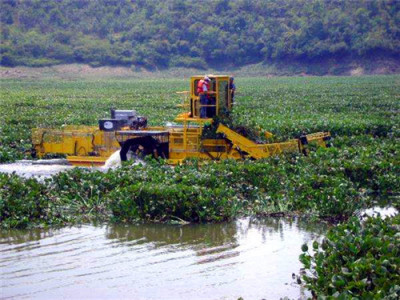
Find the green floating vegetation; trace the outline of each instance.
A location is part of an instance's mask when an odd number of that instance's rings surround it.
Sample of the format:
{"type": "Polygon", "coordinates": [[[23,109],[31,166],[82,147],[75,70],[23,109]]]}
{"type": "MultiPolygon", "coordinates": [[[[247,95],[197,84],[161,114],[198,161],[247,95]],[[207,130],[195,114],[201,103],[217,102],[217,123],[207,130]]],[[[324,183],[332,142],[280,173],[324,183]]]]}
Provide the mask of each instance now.
{"type": "MultiPolygon", "coordinates": [[[[245,215],[272,215],[286,213],[344,222],[330,230],[322,244],[315,241],[311,252],[305,244],[300,259],[308,272],[303,276],[307,286],[316,296],[329,298],[398,299],[400,294],[399,241],[400,217],[388,219],[370,219],[363,223],[352,217],[356,210],[378,204],[390,204],[400,209],[400,76],[371,76],[367,77],[281,78],[237,78],[238,93],[230,125],[255,129],[247,134],[255,140],[267,130],[275,135],[267,141],[284,140],[298,136],[302,132],[331,131],[334,148],[316,149],[307,157],[295,154],[255,161],[239,161],[203,162],[191,160],[180,166],[173,167],[148,159],[145,164],[133,165],[128,161],[121,168],[104,171],[76,168],[42,180],[0,173],[0,228],[23,228],[41,226],[58,226],[96,221],[105,222],[221,222],[245,215]]],[[[108,116],[110,107],[135,110],[148,117],[151,125],[162,125],[180,113],[176,106],[181,100],[173,92],[187,88],[187,82],[179,79],[86,81],[26,80],[0,80],[0,113],[4,119],[0,123],[0,162],[10,162],[24,158],[31,158],[29,152],[31,145],[30,129],[37,127],[49,127],[58,128],[64,124],[96,125],[98,119],[108,116]]],[[[215,128],[211,126],[205,131],[205,137],[213,137],[215,128]]]]}
{"type": "MultiPolygon", "coordinates": [[[[241,215],[268,215],[278,213],[293,213],[337,221],[347,219],[355,210],[372,205],[376,196],[382,201],[391,202],[399,208],[399,198],[394,196],[400,192],[400,93],[399,76],[368,76],[364,77],[282,78],[236,78],[238,92],[229,125],[253,129],[248,135],[256,141],[267,130],[275,135],[268,142],[288,140],[304,132],[331,131],[334,148],[314,150],[310,156],[291,155],[258,161],[189,162],[185,165],[173,168],[150,160],[145,166],[126,165],[120,169],[103,172],[93,170],[75,169],[42,181],[20,178],[15,175],[0,174],[0,221],[3,228],[69,224],[95,220],[121,222],[149,221],[162,222],[218,222],[231,219],[241,215]]],[[[55,80],[0,80],[0,112],[3,117],[0,127],[0,162],[9,162],[30,157],[31,129],[37,127],[60,128],[63,124],[96,125],[98,119],[109,116],[109,108],[135,109],[142,115],[147,116],[151,125],[162,125],[171,120],[181,111],[175,106],[182,101],[175,91],[187,89],[187,79],[126,79],[65,81],[55,80]]],[[[206,137],[213,137],[213,127],[204,133],[206,137]]]]}
{"type": "Polygon", "coordinates": [[[300,255],[300,260],[303,264],[307,272],[303,277],[308,288],[312,290],[314,296],[322,299],[400,299],[400,215],[389,219],[375,218],[369,218],[363,223],[357,218],[352,218],[347,222],[330,229],[322,243],[314,241],[312,245],[313,251],[309,251],[307,245],[302,246],[303,254],[300,255]]]}
{"type": "MultiPolygon", "coordinates": [[[[306,157],[296,154],[256,161],[237,162],[228,160],[220,162],[203,162],[192,160],[181,166],[172,167],[153,160],[147,160],[145,165],[133,165],[128,162],[123,167],[105,172],[76,168],[39,182],[35,179],[23,179],[14,174],[0,174],[0,222],[4,228],[88,222],[96,220],[122,222],[150,221],[155,222],[218,222],[232,219],[244,215],[268,215],[278,213],[292,213],[316,217],[333,221],[345,220],[353,214],[355,210],[375,204],[374,200],[376,195],[380,195],[380,201],[391,202],[390,197],[400,192],[400,145],[371,138],[362,149],[351,145],[338,148],[321,149],[306,157]]],[[[392,203],[398,207],[399,203],[395,201],[392,203]]]]}
{"type": "MultiPolygon", "coordinates": [[[[339,149],[344,143],[352,142],[354,136],[363,136],[367,139],[372,138],[387,139],[387,142],[398,143],[400,136],[400,76],[367,76],[365,77],[328,77],[280,78],[235,78],[238,92],[232,114],[233,126],[239,125],[263,134],[267,130],[275,135],[267,142],[282,141],[296,137],[305,132],[330,131],[333,136],[341,138],[333,143],[339,149]]],[[[59,128],[63,125],[98,125],[98,119],[109,117],[109,111],[111,107],[122,109],[136,109],[140,115],[147,116],[150,125],[162,125],[173,120],[181,110],[176,106],[183,101],[175,92],[189,89],[187,79],[168,78],[160,79],[61,80],[10,80],[4,79],[0,80],[0,113],[3,117],[0,123],[0,163],[31,158],[31,129],[38,127],[59,128]]],[[[253,139],[258,139],[254,131],[247,134],[253,139]]],[[[358,146],[363,147],[363,140],[357,139],[358,146]]]]}

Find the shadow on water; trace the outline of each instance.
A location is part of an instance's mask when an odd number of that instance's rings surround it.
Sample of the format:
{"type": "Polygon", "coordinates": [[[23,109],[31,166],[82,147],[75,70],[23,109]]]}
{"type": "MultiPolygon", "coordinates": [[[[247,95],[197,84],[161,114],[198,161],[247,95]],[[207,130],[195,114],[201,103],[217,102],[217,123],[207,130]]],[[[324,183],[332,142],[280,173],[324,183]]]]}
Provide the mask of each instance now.
{"type": "Polygon", "coordinates": [[[306,298],[309,294],[294,283],[291,274],[298,273],[301,266],[298,260],[301,244],[320,237],[327,229],[320,223],[312,223],[296,219],[258,218],[245,218],[235,222],[216,224],[202,224],[179,226],[157,224],[84,226],[45,230],[13,230],[0,232],[0,287],[4,297],[21,298],[59,298],[72,299],[78,294],[83,298],[91,297],[107,299],[123,298],[148,299],[235,299],[241,297],[248,299],[278,299],[285,296],[292,298],[306,298]]]}

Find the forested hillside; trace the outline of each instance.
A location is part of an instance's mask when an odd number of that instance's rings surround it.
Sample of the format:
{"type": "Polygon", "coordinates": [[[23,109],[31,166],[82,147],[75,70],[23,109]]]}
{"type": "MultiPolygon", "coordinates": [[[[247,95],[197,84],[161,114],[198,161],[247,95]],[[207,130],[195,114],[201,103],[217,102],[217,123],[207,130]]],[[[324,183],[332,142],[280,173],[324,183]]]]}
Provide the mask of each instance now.
{"type": "Polygon", "coordinates": [[[93,66],[110,65],[138,66],[148,68],[189,67],[202,68],[228,66],[241,66],[252,63],[291,60],[312,61],[330,58],[353,57],[370,57],[377,54],[400,58],[400,1],[396,0],[278,0],[274,1],[250,0],[181,1],[177,0],[154,1],[150,0],[25,0],[0,0],[1,31],[1,66],[41,66],[62,63],[87,63],[93,66]]]}

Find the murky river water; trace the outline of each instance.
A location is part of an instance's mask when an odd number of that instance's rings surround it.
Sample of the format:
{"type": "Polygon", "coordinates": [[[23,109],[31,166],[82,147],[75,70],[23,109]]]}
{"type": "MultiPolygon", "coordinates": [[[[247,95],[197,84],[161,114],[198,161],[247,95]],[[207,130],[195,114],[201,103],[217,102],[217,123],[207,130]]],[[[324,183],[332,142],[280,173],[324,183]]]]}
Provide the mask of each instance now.
{"type": "Polygon", "coordinates": [[[278,299],[285,296],[292,298],[303,298],[308,294],[297,285],[292,278],[292,273],[298,274],[301,266],[298,260],[302,243],[318,238],[324,231],[323,225],[311,225],[298,220],[278,219],[266,219],[260,220],[247,218],[235,222],[219,224],[176,226],[157,225],[107,226],[84,226],[49,230],[11,231],[1,231],[0,236],[0,273],[1,298],[30,299],[176,299],[236,299],[241,296],[245,299],[278,299]]]}
{"type": "MultiPolygon", "coordinates": [[[[260,220],[247,218],[235,222],[218,224],[175,226],[159,225],[139,225],[123,226],[111,225],[74,227],[48,230],[23,230],[0,231],[0,299],[27,299],[236,299],[240,297],[246,299],[276,299],[287,296],[291,298],[305,298],[308,294],[292,278],[292,273],[298,274],[302,264],[298,261],[301,245],[321,236],[325,231],[324,226],[289,219],[266,219],[260,220]]],[[[46,178],[58,172],[70,169],[62,160],[49,161],[21,161],[16,163],[0,165],[0,172],[14,173],[26,177],[46,178]]]]}

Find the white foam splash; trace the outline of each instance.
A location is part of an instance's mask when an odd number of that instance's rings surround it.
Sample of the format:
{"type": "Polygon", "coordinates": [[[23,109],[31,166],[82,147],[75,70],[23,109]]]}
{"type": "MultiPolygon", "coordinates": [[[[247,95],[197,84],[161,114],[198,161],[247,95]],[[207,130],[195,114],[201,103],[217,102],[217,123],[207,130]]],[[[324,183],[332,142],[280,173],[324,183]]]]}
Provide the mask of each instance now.
{"type": "MultiPolygon", "coordinates": [[[[120,154],[120,150],[119,150],[115,152],[108,158],[103,167],[100,167],[104,170],[106,170],[112,168],[112,169],[116,168],[121,167],[122,164],[120,154]]],[[[132,164],[132,165],[136,165],[140,164],[145,165],[145,163],[143,160],[139,159],[135,156],[133,156],[131,152],[128,152],[127,155],[127,159],[130,160],[134,160],[134,162],[132,164]]]]}
{"type": "Polygon", "coordinates": [[[398,214],[399,213],[397,209],[391,206],[387,206],[389,207],[375,207],[363,210],[358,214],[363,218],[367,217],[371,217],[375,218],[379,216],[383,219],[384,219],[388,217],[392,217],[398,214]]]}
{"type": "Polygon", "coordinates": [[[8,164],[0,164],[0,172],[9,174],[14,173],[19,176],[27,178],[35,177],[36,178],[47,178],[60,172],[68,170],[74,167],[68,164],[64,159],[60,160],[52,160],[41,160],[35,161],[23,160],[8,164]]]}
{"type": "Polygon", "coordinates": [[[116,168],[121,166],[121,163],[120,150],[119,150],[115,152],[107,159],[103,168],[109,169],[110,168],[116,168]]]}

